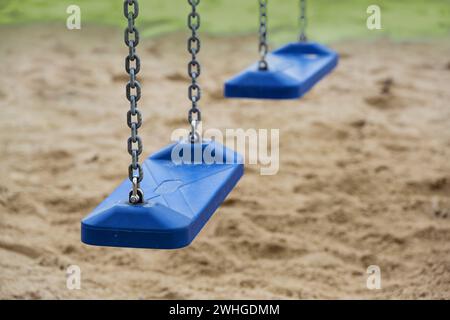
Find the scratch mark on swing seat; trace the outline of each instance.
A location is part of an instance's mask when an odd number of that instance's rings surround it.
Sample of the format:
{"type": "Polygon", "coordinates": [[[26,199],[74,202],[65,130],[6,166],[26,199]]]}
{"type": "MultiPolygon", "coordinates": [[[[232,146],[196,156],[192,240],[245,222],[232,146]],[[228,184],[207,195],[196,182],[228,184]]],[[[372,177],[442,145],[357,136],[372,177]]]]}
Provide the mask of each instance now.
{"type": "Polygon", "coordinates": [[[155,194],[159,195],[163,195],[172,193],[178,190],[184,183],[180,180],[168,180],[164,181],[154,190],[155,194]]]}

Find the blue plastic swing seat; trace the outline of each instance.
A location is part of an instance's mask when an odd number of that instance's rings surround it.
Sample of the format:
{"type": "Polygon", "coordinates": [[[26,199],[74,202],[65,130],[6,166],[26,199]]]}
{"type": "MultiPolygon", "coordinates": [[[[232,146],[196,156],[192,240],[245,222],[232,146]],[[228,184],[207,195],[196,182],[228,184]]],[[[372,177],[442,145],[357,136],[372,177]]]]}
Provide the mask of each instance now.
{"type": "Polygon", "coordinates": [[[326,47],[320,44],[312,42],[298,42],[288,44],[272,52],[267,55],[268,70],[258,70],[258,62],[253,65],[225,83],[224,96],[230,98],[282,99],[293,99],[301,97],[307,92],[320,80],[334,69],[338,62],[338,54],[326,47]]]}
{"type": "Polygon", "coordinates": [[[147,158],[143,163],[144,177],[141,184],[145,199],[144,203],[139,205],[132,205],[128,203],[128,198],[131,187],[131,182],[127,179],[90,214],[81,221],[81,241],[87,244],[102,246],[165,249],[180,248],[189,245],[226,197],[235,186],[243,174],[244,168],[242,158],[239,154],[213,141],[204,141],[196,144],[181,142],[170,145],[147,158]],[[180,163],[174,162],[172,155],[173,151],[184,159],[194,159],[194,154],[196,162],[191,161],[180,163]],[[202,154],[209,155],[210,159],[201,156],[202,154]]]}

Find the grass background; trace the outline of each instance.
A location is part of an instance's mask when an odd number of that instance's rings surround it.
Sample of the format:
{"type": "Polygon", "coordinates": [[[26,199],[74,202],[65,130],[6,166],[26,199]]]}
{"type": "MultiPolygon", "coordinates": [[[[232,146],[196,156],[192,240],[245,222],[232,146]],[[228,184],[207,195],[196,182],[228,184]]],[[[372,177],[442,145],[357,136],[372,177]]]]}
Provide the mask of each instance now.
{"type": "MultiPolygon", "coordinates": [[[[308,0],[308,37],[318,41],[329,42],[343,39],[385,37],[396,39],[421,39],[450,37],[450,0],[308,0]],[[371,31],[366,28],[367,8],[371,3],[381,6],[383,29],[371,31]]],[[[126,23],[122,14],[123,0],[0,0],[0,24],[60,23],[64,26],[67,17],[66,8],[72,4],[80,5],[82,16],[82,24],[91,24],[108,25],[123,28],[126,23]]],[[[202,19],[201,31],[219,35],[234,35],[255,33],[257,29],[258,15],[258,0],[202,0],[199,9],[202,19]]],[[[186,18],[189,8],[186,0],[140,0],[140,15],[138,23],[142,36],[151,36],[186,29],[186,18]]],[[[271,41],[276,43],[288,41],[296,38],[298,29],[299,0],[269,0],[269,36],[271,41]]]]}

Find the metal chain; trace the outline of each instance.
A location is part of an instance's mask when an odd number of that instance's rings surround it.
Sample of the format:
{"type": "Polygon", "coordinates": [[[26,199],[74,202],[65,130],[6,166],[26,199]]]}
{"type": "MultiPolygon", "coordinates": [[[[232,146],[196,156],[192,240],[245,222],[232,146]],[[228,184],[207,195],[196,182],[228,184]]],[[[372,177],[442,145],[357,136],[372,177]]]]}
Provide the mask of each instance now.
{"type": "Polygon", "coordinates": [[[139,14],[139,5],[137,0],[124,0],[124,14],[128,21],[128,25],[124,34],[125,43],[129,49],[129,53],[125,60],[125,66],[126,72],[131,76],[126,86],[126,96],[130,104],[130,109],[127,114],[127,124],[131,131],[131,136],[128,138],[127,145],[128,152],[131,156],[131,163],[128,168],[128,176],[132,184],[132,189],[129,195],[129,202],[132,204],[142,203],[144,195],[140,187],[140,183],[143,178],[143,171],[142,167],[139,163],[139,157],[143,150],[142,140],[138,135],[138,130],[142,124],[142,113],[138,110],[137,103],[141,97],[141,86],[136,77],[140,70],[140,59],[136,52],[136,48],[139,43],[139,32],[135,25],[135,20],[139,14]]]}
{"type": "Polygon", "coordinates": [[[300,24],[300,34],[299,39],[302,43],[303,42],[307,41],[306,30],[307,25],[306,8],[306,0],[300,0],[300,24]]]}
{"type": "Polygon", "coordinates": [[[267,0],[259,0],[259,14],[260,12],[259,21],[259,51],[260,57],[259,66],[259,70],[268,70],[268,64],[266,60],[266,56],[268,52],[267,35],[267,0]]]}
{"type": "Polygon", "coordinates": [[[201,66],[197,59],[197,55],[200,51],[201,43],[197,33],[200,26],[200,16],[196,9],[200,2],[200,0],[188,0],[188,2],[191,7],[191,11],[188,15],[187,24],[191,31],[191,35],[188,39],[187,44],[188,51],[191,55],[191,59],[188,63],[188,74],[191,79],[191,83],[188,88],[188,97],[192,104],[192,105],[188,113],[188,121],[191,127],[189,138],[190,142],[194,143],[199,141],[201,137],[197,131],[197,127],[201,121],[201,112],[197,105],[201,97],[201,89],[197,82],[197,80],[201,73],[201,66]]]}

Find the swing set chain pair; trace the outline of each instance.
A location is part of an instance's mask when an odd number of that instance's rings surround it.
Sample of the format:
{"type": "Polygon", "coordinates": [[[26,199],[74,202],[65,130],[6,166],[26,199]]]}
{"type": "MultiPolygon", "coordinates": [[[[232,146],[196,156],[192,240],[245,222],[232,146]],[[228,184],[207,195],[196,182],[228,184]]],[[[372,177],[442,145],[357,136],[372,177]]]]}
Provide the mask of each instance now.
{"type": "Polygon", "coordinates": [[[299,41],[301,42],[305,42],[307,41],[306,30],[307,25],[306,8],[306,0],[300,0],[300,17],[299,21],[300,25],[300,32],[299,41]]]}
{"type": "Polygon", "coordinates": [[[191,143],[197,142],[201,139],[200,135],[197,131],[197,127],[201,121],[201,111],[197,105],[201,97],[201,89],[197,82],[197,80],[201,73],[201,67],[199,62],[197,59],[197,54],[199,53],[201,45],[197,32],[200,26],[200,16],[196,9],[200,2],[200,0],[188,0],[189,5],[191,5],[191,11],[188,15],[187,25],[191,31],[191,35],[188,39],[187,45],[188,51],[191,55],[191,59],[188,64],[188,75],[191,79],[191,83],[188,88],[188,97],[192,104],[192,105],[188,113],[188,121],[191,127],[189,135],[189,139],[191,143]]]}
{"type": "MultiPolygon", "coordinates": [[[[267,23],[268,19],[267,14],[267,4],[268,0],[259,0],[259,49],[260,59],[258,65],[260,70],[268,70],[268,64],[266,58],[268,52],[267,35],[267,23]]],[[[300,26],[300,32],[299,41],[303,42],[307,41],[306,30],[307,25],[306,8],[306,0],[300,0],[300,20],[299,18],[300,26]]]]}
{"type": "Polygon", "coordinates": [[[132,184],[132,189],[129,194],[129,203],[134,204],[142,203],[144,196],[139,184],[143,178],[143,170],[139,161],[139,157],[143,151],[142,139],[138,134],[138,130],[142,125],[142,115],[138,108],[137,103],[141,97],[141,86],[136,77],[140,70],[140,59],[136,52],[136,48],[139,43],[139,32],[135,25],[135,20],[139,14],[139,5],[137,0],[124,0],[124,15],[128,21],[128,25],[125,30],[124,36],[125,42],[129,49],[129,53],[125,60],[125,68],[130,77],[126,87],[126,95],[127,99],[130,103],[130,109],[127,113],[127,124],[131,131],[131,136],[128,138],[127,145],[128,152],[131,156],[131,163],[128,168],[128,177],[132,184]]]}
{"type": "Polygon", "coordinates": [[[259,66],[259,70],[268,70],[268,64],[266,60],[266,56],[268,52],[267,35],[267,0],[259,0],[259,9],[260,13],[259,20],[259,48],[260,60],[258,64],[259,66]]]}

